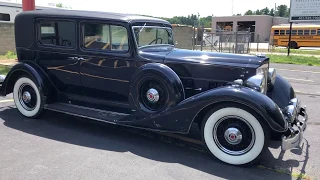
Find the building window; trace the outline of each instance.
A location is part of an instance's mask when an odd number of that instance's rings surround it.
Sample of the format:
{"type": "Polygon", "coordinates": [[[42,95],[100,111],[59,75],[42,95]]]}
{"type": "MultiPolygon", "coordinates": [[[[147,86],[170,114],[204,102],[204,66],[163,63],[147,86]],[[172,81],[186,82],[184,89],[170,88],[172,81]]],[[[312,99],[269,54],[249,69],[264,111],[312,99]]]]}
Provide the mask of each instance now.
{"type": "Polygon", "coordinates": [[[316,30],[311,30],[310,34],[312,35],[316,35],[317,31],[316,33],[316,30]]]}
{"type": "Polygon", "coordinates": [[[0,21],[10,21],[10,15],[8,14],[0,13],[0,21]]]}
{"type": "Polygon", "coordinates": [[[40,23],[40,43],[44,45],[48,45],[61,46],[65,47],[74,48],[75,47],[76,37],[76,27],[75,23],[67,21],[43,21],[41,22],[40,23]]]}
{"type": "Polygon", "coordinates": [[[84,24],[84,47],[88,49],[103,50],[110,50],[114,51],[116,50],[121,51],[128,50],[128,39],[127,30],[125,27],[112,25],[102,24],[91,23],[88,23],[84,24]]]}

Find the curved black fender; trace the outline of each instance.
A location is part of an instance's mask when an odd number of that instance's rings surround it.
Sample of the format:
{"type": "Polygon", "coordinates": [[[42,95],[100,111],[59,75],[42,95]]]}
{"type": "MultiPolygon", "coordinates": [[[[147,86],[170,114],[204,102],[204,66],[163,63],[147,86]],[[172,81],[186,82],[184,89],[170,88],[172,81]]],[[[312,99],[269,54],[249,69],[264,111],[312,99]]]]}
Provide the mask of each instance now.
{"type": "Polygon", "coordinates": [[[280,132],[285,132],[288,128],[288,124],[283,115],[280,109],[277,104],[272,101],[269,97],[254,90],[246,87],[240,86],[226,86],[210,90],[200,93],[182,101],[177,105],[166,110],[148,117],[142,119],[138,119],[127,125],[139,126],[145,128],[156,129],[161,131],[165,131],[181,133],[188,133],[192,124],[194,121],[197,115],[201,113],[205,108],[214,106],[220,103],[229,102],[238,103],[246,106],[251,108],[257,112],[261,116],[262,120],[266,122],[273,131],[280,132]]]}
{"type": "Polygon", "coordinates": [[[289,105],[290,100],[296,97],[296,95],[293,88],[290,83],[281,76],[277,74],[276,78],[275,83],[270,91],[267,92],[267,96],[271,98],[279,107],[283,109],[284,108],[289,105]]]}
{"type": "Polygon", "coordinates": [[[42,92],[45,98],[45,102],[49,102],[54,98],[56,97],[56,90],[52,83],[51,82],[48,77],[38,65],[31,61],[23,61],[25,62],[20,62],[13,66],[8,73],[3,83],[2,88],[2,95],[5,95],[4,96],[13,92],[13,88],[16,81],[19,77],[23,75],[27,75],[33,79],[41,92],[42,92]]]}
{"type": "MultiPolygon", "coordinates": [[[[166,65],[159,63],[149,63],[145,64],[138,68],[131,78],[129,90],[129,101],[131,106],[136,112],[139,117],[145,117],[150,115],[164,110],[171,107],[175,106],[185,98],[184,88],[182,83],[178,75],[170,68],[166,65]],[[156,80],[161,85],[160,89],[161,88],[166,97],[159,109],[153,110],[148,109],[141,101],[141,91],[141,87],[144,83],[152,80],[156,80]]],[[[160,94],[159,102],[161,98],[162,98],[160,94]]]]}

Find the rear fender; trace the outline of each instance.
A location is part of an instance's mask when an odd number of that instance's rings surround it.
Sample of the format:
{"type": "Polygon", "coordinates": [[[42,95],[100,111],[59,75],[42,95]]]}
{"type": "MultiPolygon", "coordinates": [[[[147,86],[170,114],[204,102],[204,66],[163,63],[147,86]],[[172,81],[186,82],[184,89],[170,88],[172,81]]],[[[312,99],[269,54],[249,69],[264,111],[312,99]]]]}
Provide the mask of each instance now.
{"type": "Polygon", "coordinates": [[[37,65],[31,61],[26,61],[28,62],[21,62],[13,66],[8,73],[2,85],[2,90],[1,95],[3,95],[4,96],[13,92],[13,88],[15,83],[18,78],[24,75],[26,75],[30,77],[34,80],[36,84],[39,88],[39,91],[42,92],[47,102],[50,102],[55,96],[57,91],[43,70],[37,65]]]}

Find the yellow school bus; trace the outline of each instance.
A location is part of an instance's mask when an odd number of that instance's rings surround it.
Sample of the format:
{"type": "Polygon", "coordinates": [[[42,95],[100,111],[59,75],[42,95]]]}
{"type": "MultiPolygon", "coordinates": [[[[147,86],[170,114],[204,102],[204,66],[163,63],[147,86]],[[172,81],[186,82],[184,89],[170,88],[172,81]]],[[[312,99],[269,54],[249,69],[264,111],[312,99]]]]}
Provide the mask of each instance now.
{"type": "Polygon", "coordinates": [[[292,31],[291,42],[289,46],[289,40],[290,26],[288,25],[284,25],[272,26],[271,30],[270,39],[270,44],[275,46],[277,47],[279,46],[286,47],[290,46],[290,48],[295,49],[297,49],[301,47],[320,47],[320,25],[294,25],[293,23],[292,27],[292,31]]]}

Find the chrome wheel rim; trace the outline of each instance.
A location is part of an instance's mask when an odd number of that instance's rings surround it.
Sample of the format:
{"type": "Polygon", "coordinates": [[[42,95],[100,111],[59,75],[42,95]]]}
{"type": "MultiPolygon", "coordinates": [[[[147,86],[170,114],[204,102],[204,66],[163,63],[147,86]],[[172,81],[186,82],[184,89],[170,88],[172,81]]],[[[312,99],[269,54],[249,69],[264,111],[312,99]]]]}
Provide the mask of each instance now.
{"type": "Polygon", "coordinates": [[[240,117],[236,116],[227,116],[218,120],[213,129],[213,138],[215,142],[219,149],[228,154],[237,156],[245,154],[249,151],[250,151],[253,146],[255,142],[255,134],[252,126],[244,119],[240,117]]]}
{"type": "Polygon", "coordinates": [[[34,110],[36,106],[37,100],[36,92],[35,91],[31,85],[27,83],[25,83],[21,85],[18,91],[18,96],[19,102],[23,108],[29,111],[30,111],[34,110]]]}

